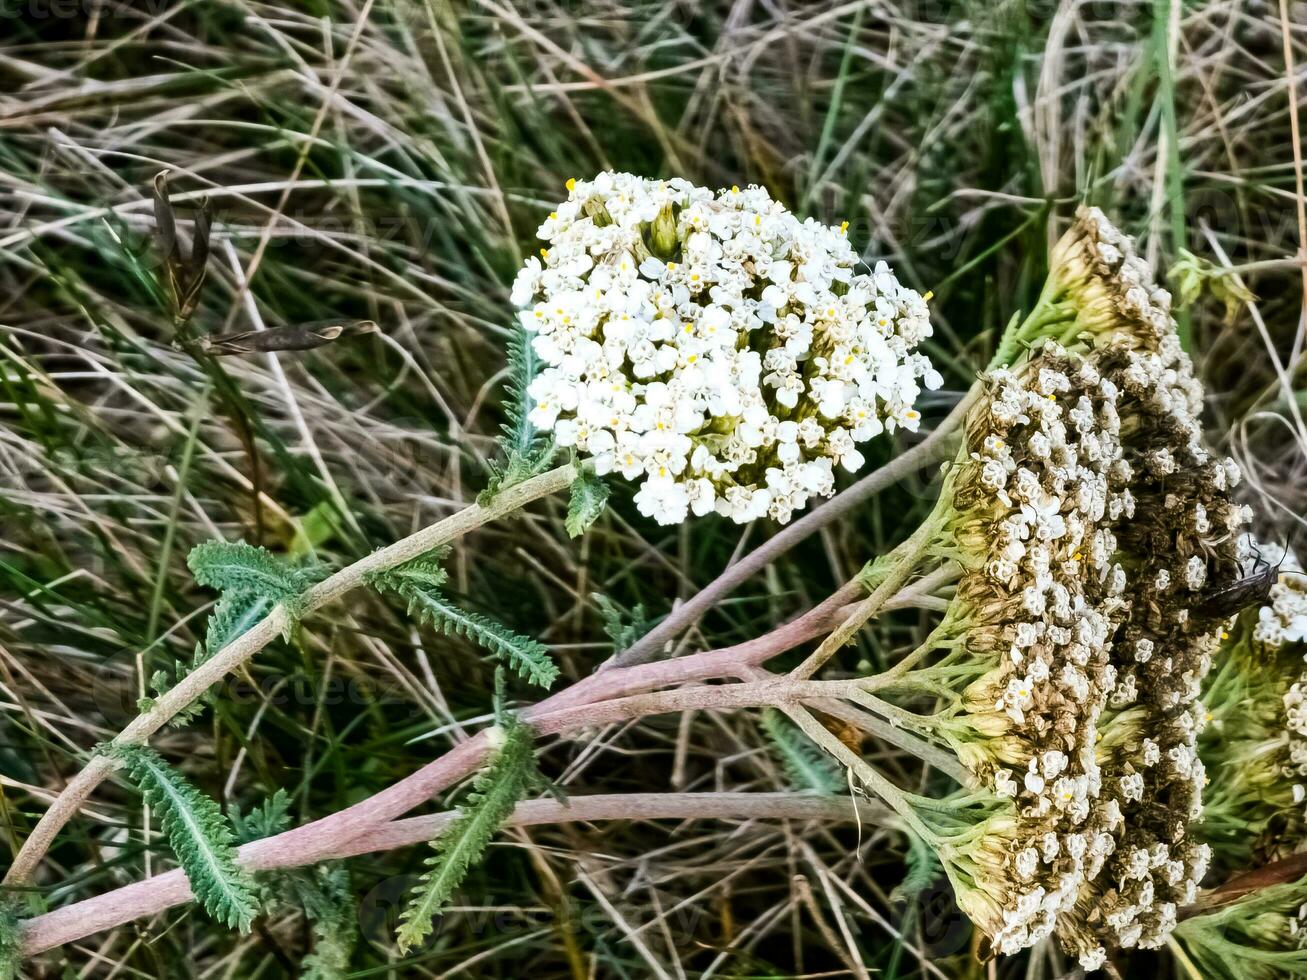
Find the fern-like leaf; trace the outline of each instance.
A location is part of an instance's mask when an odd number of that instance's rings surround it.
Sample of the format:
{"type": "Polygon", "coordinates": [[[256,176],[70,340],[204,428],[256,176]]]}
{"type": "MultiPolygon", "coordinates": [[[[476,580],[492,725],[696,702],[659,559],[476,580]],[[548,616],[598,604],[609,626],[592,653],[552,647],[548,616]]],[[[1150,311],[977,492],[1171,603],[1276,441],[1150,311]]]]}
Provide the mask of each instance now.
{"type": "Polygon", "coordinates": [[[622,651],[633,645],[653,627],[653,621],[649,617],[642,603],[637,603],[635,607],[628,612],[607,596],[600,593],[592,593],[591,597],[599,607],[604,623],[604,630],[613,642],[615,651],[622,651]]]}
{"type": "Polygon", "coordinates": [[[539,369],[539,361],[525,329],[520,324],[515,327],[508,346],[508,377],[505,387],[504,411],[506,417],[500,440],[502,460],[493,464],[486,489],[477,498],[484,507],[502,490],[537,475],[546,469],[553,456],[555,447],[552,440],[544,438],[530,420],[530,397],[527,390],[539,369]]]}
{"type": "Polygon", "coordinates": [[[558,667],[551,658],[548,648],[536,640],[517,633],[484,615],[462,609],[437,590],[414,590],[407,596],[410,615],[419,616],[449,635],[461,635],[476,643],[531,682],[548,689],[558,677],[558,667]]]}
{"type": "Polygon", "coordinates": [[[321,867],[296,875],[293,887],[312,929],[313,939],[312,949],[301,961],[300,980],[342,980],[347,975],[358,937],[358,916],[350,885],[349,873],[342,867],[321,867]]]}
{"type": "Polygon", "coordinates": [[[115,745],[110,747],[111,754],[123,764],[148,805],[157,813],[174,855],[189,881],[193,892],[205,911],[216,920],[247,933],[259,907],[256,887],[252,877],[237,865],[233,831],[217,804],[150,748],[136,745],[115,745]]]}
{"type": "Polygon", "coordinates": [[[769,708],[763,712],[762,721],[767,734],[781,755],[791,781],[796,787],[826,794],[839,793],[843,787],[843,781],[832,758],[812,741],[777,709],[769,708]]]}
{"type": "Polygon", "coordinates": [[[529,335],[519,322],[515,327],[508,345],[508,379],[506,383],[504,408],[506,421],[503,427],[504,438],[503,443],[510,457],[515,456],[524,460],[532,458],[540,449],[540,434],[530,419],[530,397],[527,390],[539,370],[539,360],[529,335]]]}
{"type": "MultiPolygon", "coordinates": [[[[142,712],[149,711],[157,698],[263,619],[273,606],[273,601],[263,596],[246,593],[223,594],[210,616],[204,643],[197,643],[189,665],[184,661],[175,662],[170,669],[160,669],[151,674],[150,685],[156,697],[141,699],[137,708],[142,712]]],[[[201,714],[211,699],[211,692],[207,692],[185,708],[175,713],[169,722],[169,726],[180,727],[188,724],[201,714]]]]}
{"type": "Polygon", "coordinates": [[[585,533],[594,523],[604,510],[610,491],[608,486],[602,478],[587,470],[582,469],[571,485],[569,505],[565,523],[566,529],[570,537],[577,537],[585,533]]]}
{"type": "Polygon", "coordinates": [[[410,614],[450,635],[461,635],[473,641],[535,684],[548,689],[557,678],[558,670],[546,646],[483,615],[462,609],[442,593],[438,587],[445,581],[445,572],[434,563],[439,559],[423,556],[389,571],[373,574],[367,579],[375,588],[393,592],[406,600],[410,614]]]}
{"type": "Polygon", "coordinates": [[[230,810],[231,822],[237,838],[242,844],[272,836],[287,830],[290,824],[290,811],[291,797],[284,788],[279,787],[272,795],[264,800],[262,804],[253,808],[248,814],[244,814],[237,806],[233,805],[230,810]]]}
{"type": "MultiPolygon", "coordinates": [[[[302,909],[313,933],[312,948],[300,962],[300,980],[344,980],[357,942],[358,919],[347,870],[339,866],[317,866],[306,868],[262,872],[255,878],[264,908],[287,907],[302,909]]],[[[289,827],[291,798],[284,788],[279,788],[246,815],[235,806],[231,807],[231,821],[238,840],[243,843],[274,836],[289,827]]]]}
{"type": "Polygon", "coordinates": [[[908,829],[908,849],[905,855],[906,875],[892,893],[893,900],[913,901],[931,886],[943,871],[938,855],[932,846],[914,832],[908,829]]]}
{"type": "Polygon", "coordinates": [[[445,906],[474,864],[479,861],[488,844],[508,818],[535,778],[533,734],[529,727],[518,722],[510,722],[504,729],[503,741],[493,760],[476,778],[473,793],[456,818],[433,843],[435,853],[426,861],[429,869],[416,887],[402,915],[397,937],[400,952],[404,952],[423,942],[432,930],[432,920],[445,906]]]}
{"type": "Polygon", "coordinates": [[[252,628],[269,613],[274,602],[266,596],[244,593],[224,594],[215,605],[208,621],[203,648],[203,658],[193,661],[192,669],[210,658],[252,628]]]}
{"type": "Polygon", "coordinates": [[[448,548],[440,547],[393,568],[369,574],[367,578],[368,583],[376,589],[401,593],[410,588],[429,589],[438,589],[444,585],[448,577],[442,565],[449,552],[448,548]]]}
{"type": "Polygon", "coordinates": [[[208,541],[195,546],[188,555],[187,562],[198,583],[229,593],[247,593],[261,595],[280,601],[293,598],[299,591],[298,581],[294,569],[265,549],[242,542],[208,541]]]}

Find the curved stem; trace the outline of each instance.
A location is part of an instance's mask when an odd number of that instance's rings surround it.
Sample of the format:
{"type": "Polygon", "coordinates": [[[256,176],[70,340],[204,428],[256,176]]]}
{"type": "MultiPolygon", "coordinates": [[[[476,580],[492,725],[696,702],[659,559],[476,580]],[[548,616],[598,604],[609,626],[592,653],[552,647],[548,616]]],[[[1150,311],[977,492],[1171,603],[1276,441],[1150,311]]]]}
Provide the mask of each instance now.
{"type": "MultiPolygon", "coordinates": [[[[878,610],[913,603],[912,589],[899,590],[906,575],[880,584],[871,597],[875,607],[867,611],[867,601],[846,609],[863,588],[856,578],[805,615],[751,642],[674,661],[604,669],[523,713],[544,735],[564,729],[551,727],[579,712],[578,726],[602,723],[595,702],[639,713],[684,709],[693,705],[695,695],[674,691],[652,697],[652,702],[623,696],[624,692],[718,677],[747,678],[756,665],[857,615],[859,625],[878,610]]],[[[476,769],[487,753],[486,737],[482,732],[372,798],[272,839],[295,854],[296,864],[314,863],[359,836],[372,833],[476,769]]],[[[652,656],[665,639],[697,618],[693,608],[706,608],[741,581],[814,531],[836,519],[871,494],[930,461],[946,433],[958,425],[981,390],[976,386],[924,442],[767,542],[662,624],[663,639],[655,631],[622,655],[652,656]]],[[[573,482],[577,468],[568,464],[502,492],[489,507],[473,506],[344,568],[310,590],[303,599],[305,611],[316,610],[361,584],[367,574],[393,567],[573,482]]],[[[222,677],[277,637],[288,624],[287,612],[279,605],[262,621],[185,678],[119,734],[115,743],[141,743],[222,677]]],[[[25,842],[5,879],[5,884],[25,884],[58,833],[113,767],[106,757],[97,754],[65,788],[25,842]]],[[[780,694],[776,685],[728,685],[735,690],[709,689],[704,707],[738,707],[787,697],[830,698],[841,682],[804,682],[801,677],[780,694]],[[766,688],[768,700],[759,702],[749,687],[766,688]]]]}
{"type": "MultiPolygon", "coordinates": [[[[839,821],[883,819],[889,815],[842,797],[808,796],[792,793],[715,792],[711,793],[649,793],[573,796],[565,802],[548,799],[520,802],[507,822],[507,826],[527,826],[575,821],[685,819],[766,819],[839,821]]],[[[23,956],[30,956],[193,900],[188,881],[180,870],[173,870],[37,917],[23,924],[23,956]]],[[[439,835],[458,814],[454,811],[393,821],[371,834],[348,842],[326,857],[336,859],[389,850],[429,841],[439,835]]],[[[296,866],[288,852],[269,848],[261,840],[240,848],[239,861],[250,872],[296,866]]]]}
{"type": "MultiPolygon", "coordinates": [[[[569,463],[504,490],[487,506],[472,505],[393,544],[372,553],[342,569],[308,590],[301,600],[304,614],[322,607],[361,585],[369,574],[393,568],[573,483],[578,467],[569,463]]],[[[157,699],[150,710],[138,716],[112,741],[116,744],[141,744],[202,695],[210,686],[241,665],[282,634],[291,623],[285,608],[278,604],[264,619],[218,652],[157,699]]],[[[24,842],[1,884],[12,886],[27,884],[57,835],[114,767],[105,755],[96,754],[65,787],[24,842]]]]}
{"type": "Polygon", "coordinates": [[[793,671],[793,676],[799,679],[811,677],[839,648],[848,643],[864,624],[881,610],[890,597],[897,593],[907,579],[915,571],[918,560],[928,548],[938,526],[937,515],[933,512],[893,554],[894,565],[867,598],[858,603],[835,631],[831,633],[809,657],[793,671]]]}
{"type": "MultiPolygon", "coordinates": [[[[859,680],[787,684],[782,677],[759,683],[697,688],[641,697],[632,695],[670,685],[728,678],[754,681],[761,663],[827,631],[848,613],[850,600],[863,590],[856,578],[810,611],[758,638],[730,647],[676,659],[597,673],[522,712],[540,735],[554,734],[662,711],[684,710],[690,707],[740,707],[802,696],[820,704],[839,705],[856,690],[859,680]]],[[[397,827],[419,826],[413,821],[395,819],[479,769],[490,751],[488,736],[484,730],[377,794],[346,809],[278,835],[245,845],[240,851],[242,864],[253,869],[300,866],[374,850],[374,843],[396,840],[397,827]]],[[[176,870],[26,921],[24,925],[24,955],[30,955],[190,899],[185,877],[176,870]]],[[[885,603],[885,610],[911,605],[928,593],[930,584],[923,580],[908,587],[885,603]]]]}
{"type": "MultiPolygon", "coordinates": [[[[392,820],[439,790],[476,771],[491,749],[486,731],[482,731],[434,762],[377,795],[326,818],[241,847],[240,863],[250,870],[297,867],[372,850],[372,840],[394,834],[392,820]]],[[[658,713],[768,706],[801,700],[841,697],[854,681],[792,682],[779,678],[775,680],[695,687],[626,697],[527,715],[538,736],[553,735],[621,722],[658,713]]],[[[23,955],[29,955],[189,899],[191,893],[184,874],[176,870],[23,922],[23,955]]]]}
{"type": "Polygon", "coordinates": [[[811,739],[842,763],[858,780],[887,804],[926,842],[935,842],[936,836],[925,824],[908,799],[907,795],[838,738],[832,734],[805,708],[799,705],[786,706],[786,713],[811,739]]]}
{"type": "Polygon", "coordinates": [[[978,381],[932,433],[918,445],[901,453],[893,459],[779,532],[727,569],[712,582],[677,608],[636,643],[610,660],[601,670],[634,666],[658,658],[665,645],[692,626],[711,608],[760,570],[773,562],[807,537],[842,517],[876,494],[914,472],[947,457],[942,451],[951,434],[960,426],[969,410],[980,397],[983,387],[978,381]]]}

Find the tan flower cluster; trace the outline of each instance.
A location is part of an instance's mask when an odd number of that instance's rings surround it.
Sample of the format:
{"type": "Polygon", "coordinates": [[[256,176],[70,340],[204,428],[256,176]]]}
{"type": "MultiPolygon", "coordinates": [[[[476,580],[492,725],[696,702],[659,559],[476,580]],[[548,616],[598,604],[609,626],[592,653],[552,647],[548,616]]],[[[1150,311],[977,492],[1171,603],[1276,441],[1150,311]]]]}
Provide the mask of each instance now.
{"type": "Polygon", "coordinates": [[[1195,744],[1205,716],[1197,698],[1222,626],[1204,607],[1210,589],[1238,577],[1244,510],[1231,499],[1239,474],[1233,462],[1212,457],[1201,443],[1202,390],[1176,337],[1165,292],[1154,285],[1126,239],[1095,210],[1085,209],[1057,248],[1029,358],[1015,368],[991,373],[988,396],[969,419],[966,457],[957,474],[947,542],[966,570],[939,636],[944,657],[920,673],[959,692],[955,703],[933,719],[936,731],[985,784],[997,802],[971,809],[977,826],[949,840],[941,853],[963,907],[990,937],[996,952],[1015,952],[1052,933],[1091,970],[1102,964],[1108,947],[1157,947],[1171,934],[1177,907],[1191,900],[1210,860],[1207,846],[1193,837],[1206,775],[1195,744]]]}
{"type": "Polygon", "coordinates": [[[954,495],[955,516],[949,532],[966,570],[940,644],[953,650],[931,670],[967,681],[956,709],[940,720],[938,731],[998,797],[1011,801],[969,847],[957,847],[950,870],[963,881],[958,900],[989,934],[998,953],[1016,952],[1049,934],[1074,901],[1085,875],[1097,872],[1109,852],[1111,826],[1086,835],[1092,808],[1101,788],[1095,746],[1098,719],[1116,679],[1108,657],[1110,631],[1124,608],[1125,571],[1115,561],[1116,543],[1107,519],[1130,508],[1120,438],[1119,393],[1086,358],[1049,344],[1019,370],[993,372],[989,397],[968,425],[969,458],[961,465],[954,495]]]}
{"type": "Polygon", "coordinates": [[[1128,402],[1134,514],[1114,525],[1121,557],[1128,569],[1129,613],[1116,631],[1111,652],[1118,676],[1102,721],[1099,751],[1104,806],[1118,808],[1124,818],[1113,831],[1115,850],[1102,875],[1085,880],[1074,911],[1059,928],[1063,940],[1094,957],[1094,937],[1110,946],[1154,948],[1164,943],[1175,925],[1177,908],[1192,901],[1208,865],[1211,850],[1194,835],[1207,776],[1195,743],[1206,716],[1198,697],[1219,641],[1223,617],[1209,613],[1204,598],[1211,584],[1222,585],[1240,577],[1241,528],[1249,515],[1231,497],[1240,473],[1232,461],[1215,457],[1201,445],[1201,388],[1173,335],[1166,335],[1156,353],[1115,348],[1102,352],[1104,372],[1119,384],[1128,402]]]}

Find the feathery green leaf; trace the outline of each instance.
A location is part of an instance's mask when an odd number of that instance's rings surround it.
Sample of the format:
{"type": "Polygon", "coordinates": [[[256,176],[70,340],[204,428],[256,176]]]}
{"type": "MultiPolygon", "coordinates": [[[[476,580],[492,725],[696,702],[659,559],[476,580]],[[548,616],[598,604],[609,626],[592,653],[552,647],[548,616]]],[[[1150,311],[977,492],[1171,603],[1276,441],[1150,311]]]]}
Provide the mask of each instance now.
{"type": "Polygon", "coordinates": [[[345,868],[337,866],[332,868],[321,867],[296,874],[293,888],[312,928],[313,938],[312,950],[301,961],[300,980],[342,980],[347,975],[358,937],[358,919],[356,905],[351,891],[349,874],[345,868]]]}
{"type": "Polygon", "coordinates": [[[448,576],[442,565],[449,553],[448,547],[439,547],[393,568],[371,573],[366,576],[367,581],[374,589],[391,591],[401,593],[408,588],[421,588],[438,589],[444,585],[448,576]]]}
{"type": "Polygon", "coordinates": [[[647,633],[653,624],[643,604],[639,602],[628,612],[606,595],[592,592],[591,597],[599,607],[604,623],[603,629],[613,642],[615,651],[622,651],[631,646],[647,633]]]}
{"type": "Polygon", "coordinates": [[[892,892],[892,898],[897,901],[913,901],[931,885],[943,872],[943,867],[933,846],[911,830],[907,828],[908,849],[905,855],[905,876],[892,892]]]}
{"type": "MultiPolygon", "coordinates": [[[[312,949],[300,962],[300,980],[344,980],[358,937],[357,915],[348,872],[343,866],[321,866],[263,872],[255,879],[263,906],[268,909],[287,906],[302,909],[313,933],[312,949]]],[[[289,827],[291,798],[284,788],[280,788],[245,815],[235,805],[231,809],[231,821],[238,840],[243,843],[276,835],[289,827]]]]}
{"type": "Polygon", "coordinates": [[[218,921],[247,932],[259,906],[254,879],[237,865],[233,830],[215,802],[190,783],[184,776],[150,748],[137,745],[110,745],[109,753],[123,764],[149,806],[157,813],[174,855],[189,881],[193,892],[206,912],[218,921]]]}
{"type": "Polygon", "coordinates": [[[844,786],[844,782],[832,758],[815,744],[777,709],[769,708],[764,710],[762,717],[763,725],[770,739],[781,754],[791,781],[796,787],[826,794],[840,793],[844,786]]]}
{"type": "Polygon", "coordinates": [[[511,721],[503,730],[503,741],[493,760],[476,777],[473,792],[457,817],[433,843],[435,853],[426,861],[429,869],[415,889],[402,915],[396,939],[402,953],[421,943],[431,932],[433,919],[443,908],[527,791],[535,776],[533,734],[528,725],[511,721]]]}
{"type": "Polygon", "coordinates": [[[547,647],[536,640],[517,633],[484,615],[462,609],[437,590],[415,588],[406,594],[410,614],[424,619],[449,635],[461,635],[480,645],[498,659],[538,686],[549,688],[558,677],[558,668],[552,659],[547,647]]]}
{"type": "Polygon", "coordinates": [[[388,571],[369,576],[369,582],[376,588],[393,592],[407,601],[409,614],[440,629],[447,635],[461,635],[473,641],[535,684],[548,689],[558,677],[558,669],[546,646],[531,638],[523,636],[484,615],[464,610],[447,598],[437,587],[444,581],[445,572],[423,557],[420,566],[410,562],[388,571]]]}
{"type": "Polygon", "coordinates": [[[255,807],[246,815],[234,804],[230,809],[230,816],[234,831],[238,840],[243,843],[276,835],[288,829],[290,822],[289,812],[291,799],[285,788],[279,787],[271,796],[266,798],[261,805],[255,807]]]}
{"type": "Polygon", "coordinates": [[[506,383],[504,408],[506,421],[503,427],[503,444],[509,455],[528,460],[540,449],[540,434],[530,419],[530,397],[527,390],[539,370],[539,361],[530,337],[520,323],[515,326],[508,344],[508,378],[506,383]]]}
{"type": "Polygon", "coordinates": [[[195,546],[188,555],[187,562],[198,583],[229,593],[250,593],[281,601],[294,598],[300,590],[294,569],[265,549],[242,542],[208,541],[195,546]]]}
{"type": "MultiPolygon", "coordinates": [[[[149,711],[157,698],[263,619],[274,605],[272,599],[250,593],[227,593],[217,602],[210,617],[204,643],[197,643],[190,662],[179,661],[166,668],[155,671],[150,678],[150,685],[155,697],[141,699],[137,708],[142,712],[149,711]]],[[[169,719],[169,725],[175,727],[184,726],[196,718],[211,700],[211,693],[207,692],[169,719]]]]}
{"type": "Polygon", "coordinates": [[[500,440],[502,460],[491,464],[491,473],[486,487],[478,497],[478,503],[485,506],[502,490],[542,473],[552,459],[555,449],[554,440],[543,437],[530,420],[530,397],[527,390],[539,369],[539,361],[525,329],[519,323],[514,329],[508,345],[508,377],[505,387],[504,411],[506,419],[500,440]]]}
{"type": "Polygon", "coordinates": [[[246,593],[228,593],[223,595],[215,605],[208,621],[203,648],[203,658],[194,660],[192,664],[193,669],[223,649],[258,623],[271,611],[273,600],[265,596],[246,593]]]}
{"type": "Polygon", "coordinates": [[[600,477],[585,469],[581,469],[571,486],[569,505],[565,523],[566,530],[571,537],[578,537],[590,528],[604,510],[610,491],[606,482],[600,477]]]}

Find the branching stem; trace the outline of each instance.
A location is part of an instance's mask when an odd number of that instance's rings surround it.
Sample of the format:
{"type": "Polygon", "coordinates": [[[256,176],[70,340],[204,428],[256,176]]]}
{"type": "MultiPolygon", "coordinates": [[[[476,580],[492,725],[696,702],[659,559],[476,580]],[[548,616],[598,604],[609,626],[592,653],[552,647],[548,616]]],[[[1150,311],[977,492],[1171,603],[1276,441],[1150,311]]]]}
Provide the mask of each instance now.
{"type": "MultiPolygon", "coordinates": [[[[302,614],[325,606],[359,586],[369,574],[393,568],[545,496],[568,487],[576,477],[577,467],[567,464],[503,490],[486,507],[476,503],[393,544],[365,556],[315,585],[301,599],[302,614]]],[[[120,745],[142,744],[213,685],[280,636],[289,624],[288,611],[279,604],[260,622],[233,641],[159,697],[150,709],[138,716],[112,741],[120,745]]],[[[103,754],[96,754],[65,787],[24,842],[2,882],[9,887],[26,885],[58,834],[96,788],[112,771],[115,765],[103,754]]]]}

